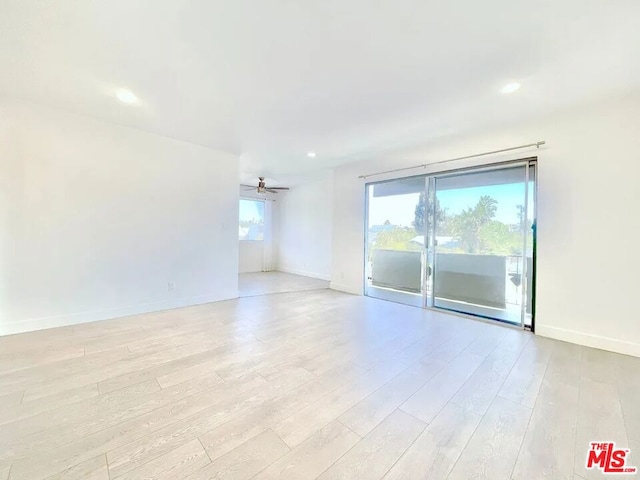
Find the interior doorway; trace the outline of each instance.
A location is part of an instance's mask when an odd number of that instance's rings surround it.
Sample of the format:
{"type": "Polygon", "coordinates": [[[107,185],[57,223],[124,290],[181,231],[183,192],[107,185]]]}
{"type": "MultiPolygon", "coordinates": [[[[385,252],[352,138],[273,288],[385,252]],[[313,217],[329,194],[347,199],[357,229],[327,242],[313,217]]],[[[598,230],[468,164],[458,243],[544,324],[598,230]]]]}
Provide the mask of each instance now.
{"type": "Polygon", "coordinates": [[[270,206],[265,199],[245,198],[239,198],[239,273],[250,273],[266,271],[265,259],[269,242],[271,228],[270,215],[270,206]]]}
{"type": "Polygon", "coordinates": [[[239,198],[239,264],[238,289],[240,297],[250,297],[293,292],[326,289],[330,287],[328,281],[280,271],[274,271],[275,242],[277,221],[273,221],[277,213],[275,199],[264,196],[246,195],[239,198]]]}
{"type": "Polygon", "coordinates": [[[536,188],[536,158],[519,161],[367,184],[366,206],[367,218],[365,258],[365,295],[417,306],[443,309],[533,328],[534,321],[536,188]]]}

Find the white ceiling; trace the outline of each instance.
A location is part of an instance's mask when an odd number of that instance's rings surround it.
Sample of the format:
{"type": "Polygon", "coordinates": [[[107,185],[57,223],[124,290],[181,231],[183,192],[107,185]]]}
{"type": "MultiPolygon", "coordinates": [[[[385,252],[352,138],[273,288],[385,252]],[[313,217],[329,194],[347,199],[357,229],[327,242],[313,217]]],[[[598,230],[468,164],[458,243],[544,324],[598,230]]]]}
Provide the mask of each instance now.
{"type": "Polygon", "coordinates": [[[1,0],[0,5],[0,93],[71,110],[121,124],[240,154],[244,176],[292,177],[394,149],[422,143],[446,135],[549,112],[576,103],[640,87],[640,0],[181,0],[1,0]],[[137,105],[124,105],[114,98],[117,88],[130,88],[141,100],[137,105]],[[501,86],[511,80],[521,81],[522,89],[509,97],[499,93],[501,86]],[[318,153],[314,160],[305,156],[310,149],[318,153]]]}

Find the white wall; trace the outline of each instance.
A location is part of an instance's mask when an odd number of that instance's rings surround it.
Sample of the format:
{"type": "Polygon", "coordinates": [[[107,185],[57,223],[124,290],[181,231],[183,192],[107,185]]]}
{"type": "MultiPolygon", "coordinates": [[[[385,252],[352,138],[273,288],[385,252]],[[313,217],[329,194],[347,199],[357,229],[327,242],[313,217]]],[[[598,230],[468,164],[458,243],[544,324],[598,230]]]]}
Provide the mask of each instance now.
{"type": "Polygon", "coordinates": [[[236,157],[206,148],[56,110],[19,103],[4,101],[0,106],[0,335],[237,297],[238,247],[238,166],[236,157]]]}
{"type": "MultiPolygon", "coordinates": [[[[637,298],[640,268],[640,188],[637,180],[640,176],[640,93],[604,103],[590,105],[521,126],[512,126],[478,135],[450,139],[382,159],[373,159],[337,168],[334,179],[332,288],[362,295],[363,275],[364,212],[364,182],[358,175],[399,167],[424,163],[543,140],[548,144],[539,150],[482,158],[484,163],[538,155],[538,250],[536,330],[538,334],[582,344],[640,356],[640,324],[637,298]]],[[[448,165],[452,168],[480,163],[477,159],[448,165]]],[[[443,169],[432,167],[406,173],[417,174],[443,169]]],[[[378,181],[393,176],[374,177],[378,181]]]]}
{"type": "Polygon", "coordinates": [[[313,180],[294,187],[288,192],[280,195],[276,202],[276,209],[278,218],[275,237],[277,270],[321,279],[330,280],[331,276],[333,185],[333,174],[320,175],[313,180]]]}
{"type": "Polygon", "coordinates": [[[262,272],[264,268],[264,241],[258,240],[241,240],[239,243],[239,273],[243,273],[262,272]]]}

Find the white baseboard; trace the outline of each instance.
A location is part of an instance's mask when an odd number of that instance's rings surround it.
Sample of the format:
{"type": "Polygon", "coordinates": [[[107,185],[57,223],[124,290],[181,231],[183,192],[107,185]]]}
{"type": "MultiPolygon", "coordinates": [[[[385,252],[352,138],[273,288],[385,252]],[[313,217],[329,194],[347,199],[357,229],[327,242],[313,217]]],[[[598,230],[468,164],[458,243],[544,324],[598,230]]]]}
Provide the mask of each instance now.
{"type": "Polygon", "coordinates": [[[332,281],[330,284],[330,289],[343,292],[348,293],[355,295],[362,296],[363,292],[362,287],[358,288],[354,287],[350,285],[342,284],[332,281]]]}
{"type": "Polygon", "coordinates": [[[595,348],[633,356],[640,357],[640,344],[607,337],[598,336],[561,328],[536,324],[535,331],[537,335],[595,348]]]}
{"type": "Polygon", "coordinates": [[[280,272],[293,274],[308,277],[328,281],[332,280],[331,279],[330,275],[326,275],[320,274],[313,272],[302,270],[286,267],[280,266],[276,266],[275,270],[280,272]]]}
{"type": "Polygon", "coordinates": [[[236,290],[222,295],[204,295],[185,297],[157,302],[140,304],[86,312],[82,312],[30,319],[8,323],[0,323],[0,336],[9,335],[52,328],[68,326],[128,316],[196,305],[238,298],[238,294],[236,290]]]}

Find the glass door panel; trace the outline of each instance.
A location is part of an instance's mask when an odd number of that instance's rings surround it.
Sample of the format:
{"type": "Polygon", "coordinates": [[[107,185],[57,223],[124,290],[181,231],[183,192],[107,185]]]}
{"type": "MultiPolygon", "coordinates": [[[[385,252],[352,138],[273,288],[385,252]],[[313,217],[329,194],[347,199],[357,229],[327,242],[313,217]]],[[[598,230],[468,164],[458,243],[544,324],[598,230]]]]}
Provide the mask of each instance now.
{"type": "Polygon", "coordinates": [[[423,288],[425,276],[425,236],[426,232],[425,177],[414,177],[367,185],[367,219],[365,273],[366,272],[365,295],[417,306],[423,306],[423,288]]]}
{"type": "Polygon", "coordinates": [[[465,173],[436,176],[434,182],[435,197],[434,214],[436,218],[434,232],[433,306],[522,325],[527,299],[525,294],[527,281],[525,255],[531,230],[529,221],[533,216],[528,204],[528,164],[465,173]]]}

